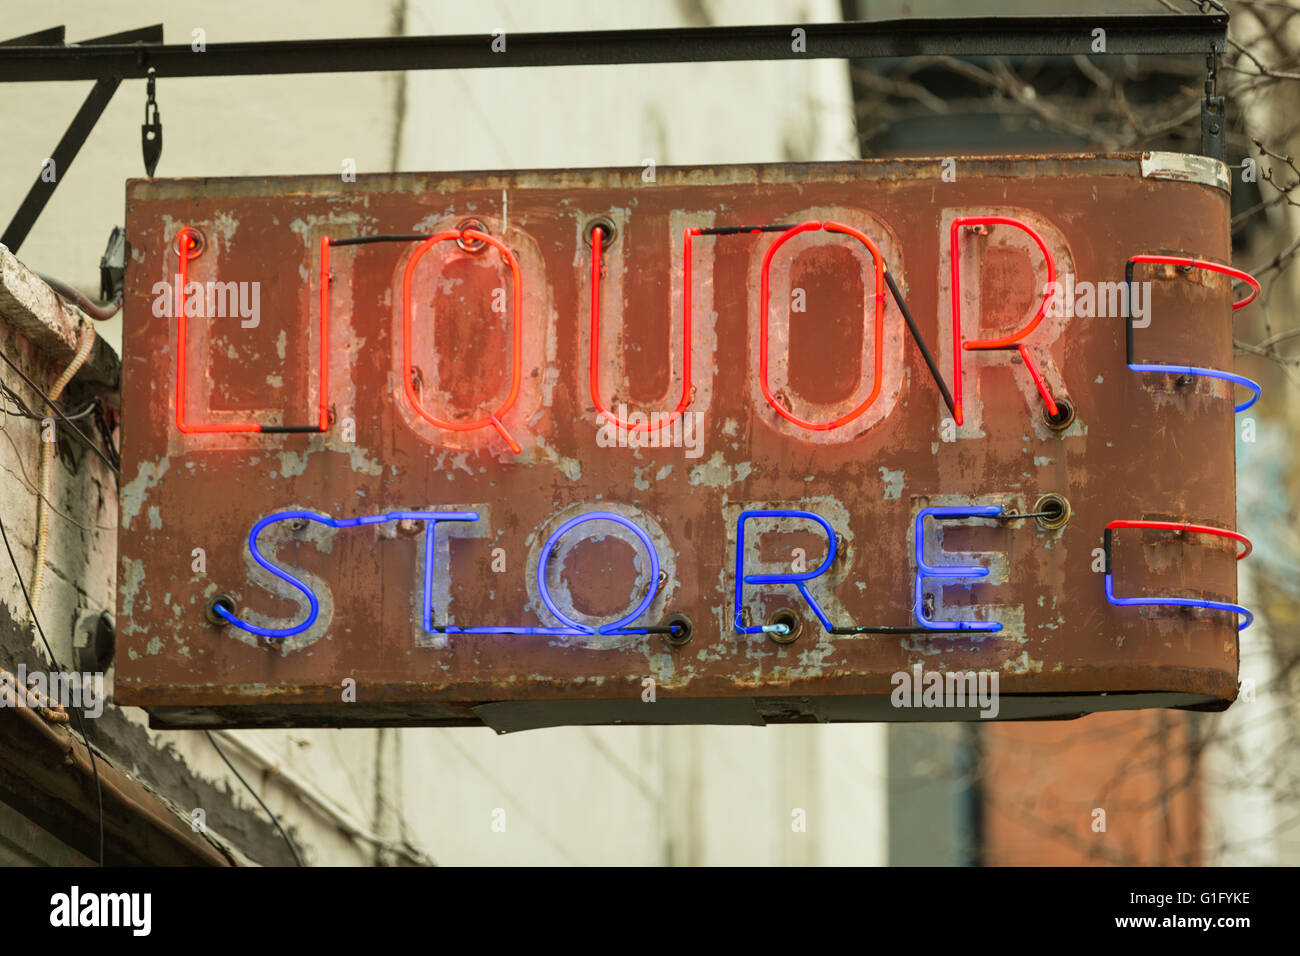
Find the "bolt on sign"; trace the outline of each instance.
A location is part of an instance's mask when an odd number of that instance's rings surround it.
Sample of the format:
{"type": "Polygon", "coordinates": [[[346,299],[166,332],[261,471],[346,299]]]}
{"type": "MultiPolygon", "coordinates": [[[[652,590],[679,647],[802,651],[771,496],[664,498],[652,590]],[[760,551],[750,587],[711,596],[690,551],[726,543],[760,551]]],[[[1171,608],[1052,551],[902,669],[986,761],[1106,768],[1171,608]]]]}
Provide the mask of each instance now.
{"type": "Polygon", "coordinates": [[[1230,267],[1227,169],[1201,157],[1154,153],[663,169],[647,184],[636,169],[235,179],[130,181],[119,586],[118,701],[147,708],[156,726],[476,725],[505,730],[560,724],[976,719],[974,699],[928,712],[898,701],[899,675],[997,676],[998,718],[1044,718],[1141,707],[1224,708],[1236,695],[1237,633],[1251,618],[1236,602],[1236,563],[1251,547],[1234,529],[1234,417],[1259,391],[1232,370],[1232,313],[1254,297],[1254,280],[1230,267]]]}

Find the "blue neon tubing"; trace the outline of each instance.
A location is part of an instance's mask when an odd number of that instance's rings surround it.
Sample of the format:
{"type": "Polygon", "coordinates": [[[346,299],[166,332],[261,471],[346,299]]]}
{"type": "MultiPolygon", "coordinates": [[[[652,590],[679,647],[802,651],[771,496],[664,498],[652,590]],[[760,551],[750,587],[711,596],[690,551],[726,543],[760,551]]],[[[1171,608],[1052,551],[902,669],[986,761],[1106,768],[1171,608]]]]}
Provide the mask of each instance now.
{"type": "Polygon", "coordinates": [[[472,512],[437,512],[403,511],[346,519],[335,519],[316,512],[301,510],[290,510],[269,514],[253,525],[248,537],[249,553],[262,568],[295,588],[307,598],[310,610],[307,619],[300,624],[285,628],[267,628],[245,621],[219,605],[213,605],[213,611],[232,625],[258,636],[279,640],[295,636],[309,629],[319,616],[319,604],[313,591],[302,581],[270,562],[262,553],[258,545],[258,538],[262,530],[272,524],[287,520],[304,519],[337,529],[376,524],[400,520],[426,520],[434,527],[439,520],[477,521],[480,515],[472,512]]]}
{"type": "Polygon", "coordinates": [[[1225,380],[1246,387],[1254,394],[1242,404],[1234,406],[1234,413],[1239,413],[1248,409],[1258,401],[1262,392],[1261,386],[1252,380],[1237,374],[1209,368],[1158,364],[1138,364],[1128,363],[1129,371],[1144,373],[1164,373],[1207,377],[1225,380]]]}
{"type": "Polygon", "coordinates": [[[915,519],[914,545],[917,569],[914,580],[914,615],[919,625],[930,630],[949,630],[995,632],[1003,630],[1001,622],[979,621],[938,621],[925,617],[923,602],[923,580],[928,577],[959,578],[981,578],[989,576],[988,568],[978,565],[937,566],[928,564],[924,557],[925,544],[924,521],[927,516],[950,519],[1000,516],[1004,510],[998,506],[963,507],[959,506],[939,506],[922,509],[915,519]]]}
{"type": "Polygon", "coordinates": [[[652,602],[657,589],[660,566],[656,549],[648,534],[636,524],[623,516],[610,512],[596,511],[576,516],[565,522],[550,536],[541,553],[537,568],[537,577],[540,594],[544,603],[553,616],[569,627],[577,629],[579,633],[604,635],[621,632],[624,627],[634,621],[646,611],[652,602]],[[594,520],[610,521],[632,531],[646,548],[651,562],[650,583],[642,600],[633,611],[615,623],[593,628],[570,618],[561,612],[552,599],[545,580],[546,571],[551,553],[558,542],[570,529],[594,520]]]}
{"type": "Polygon", "coordinates": [[[456,633],[567,636],[599,634],[606,635],[645,635],[647,631],[624,627],[648,609],[655,592],[653,585],[634,612],[615,623],[594,628],[569,619],[555,606],[544,581],[546,560],[561,536],[577,525],[596,519],[610,520],[632,530],[647,547],[651,561],[651,582],[657,582],[659,567],[658,556],[648,535],[628,519],[608,512],[592,512],[569,520],[548,539],[539,568],[539,581],[544,602],[550,611],[568,626],[560,627],[532,626],[489,626],[462,628],[451,626],[437,630],[432,624],[433,551],[437,525],[443,521],[478,521],[481,515],[474,512],[401,511],[346,519],[335,519],[320,513],[303,510],[289,510],[268,515],[253,525],[248,537],[249,552],[260,566],[301,593],[309,602],[309,614],[303,623],[283,628],[265,627],[246,621],[217,604],[211,609],[227,622],[251,634],[274,640],[282,640],[306,632],[319,618],[319,601],[307,584],[270,561],[257,546],[260,533],[269,525],[287,520],[304,519],[337,529],[404,520],[426,521],[424,582],[422,624],[426,634],[456,633]]]}
{"type": "Polygon", "coordinates": [[[566,625],[561,627],[545,626],[518,626],[500,625],[461,627],[453,625],[437,628],[433,625],[432,584],[433,524],[429,528],[426,538],[424,601],[422,617],[426,634],[502,634],[528,636],[632,636],[648,634],[646,630],[626,627],[648,609],[656,592],[660,566],[657,552],[648,534],[631,520],[612,512],[596,511],[576,516],[565,522],[551,534],[543,548],[538,562],[537,581],[543,602],[552,615],[566,625]],[[575,527],[594,520],[607,520],[631,530],[646,548],[651,564],[650,585],[643,599],[632,612],[616,622],[596,627],[585,625],[566,616],[559,610],[551,596],[545,578],[550,555],[561,538],[575,527]]]}
{"type": "Polygon", "coordinates": [[[1116,597],[1113,588],[1113,575],[1108,572],[1104,578],[1105,594],[1109,603],[1114,606],[1139,606],[1144,605],[1201,608],[1227,611],[1244,616],[1244,620],[1238,627],[1239,632],[1245,629],[1253,622],[1253,614],[1246,607],[1233,603],[1210,600],[1159,596],[1130,598],[1116,597]]]}
{"type": "Polygon", "coordinates": [[[794,584],[826,630],[831,630],[833,625],[807,588],[805,582],[820,576],[830,567],[836,555],[837,541],[835,532],[829,522],[815,513],[800,510],[773,509],[744,511],[738,516],[736,542],[736,579],[733,624],[736,633],[749,634],[764,633],[764,625],[746,625],[742,623],[743,605],[742,594],[743,584],[794,584]],[[748,519],[757,517],[796,518],[814,521],[826,531],[828,539],[827,555],[821,566],[813,571],[745,575],[744,570],[744,533],[745,523],[748,519]]]}

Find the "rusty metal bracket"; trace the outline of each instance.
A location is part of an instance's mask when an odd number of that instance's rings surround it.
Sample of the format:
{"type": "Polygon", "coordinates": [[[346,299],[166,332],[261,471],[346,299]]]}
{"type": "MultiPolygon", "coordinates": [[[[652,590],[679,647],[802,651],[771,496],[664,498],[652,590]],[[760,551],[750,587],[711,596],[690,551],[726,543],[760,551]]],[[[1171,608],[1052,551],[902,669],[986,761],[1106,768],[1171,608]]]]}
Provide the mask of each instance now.
{"type": "Polygon", "coordinates": [[[1205,85],[1205,95],[1201,109],[1201,154],[1222,162],[1226,162],[1225,117],[1225,98],[1217,94],[1217,52],[1212,48],[1207,57],[1207,75],[1205,85]]]}

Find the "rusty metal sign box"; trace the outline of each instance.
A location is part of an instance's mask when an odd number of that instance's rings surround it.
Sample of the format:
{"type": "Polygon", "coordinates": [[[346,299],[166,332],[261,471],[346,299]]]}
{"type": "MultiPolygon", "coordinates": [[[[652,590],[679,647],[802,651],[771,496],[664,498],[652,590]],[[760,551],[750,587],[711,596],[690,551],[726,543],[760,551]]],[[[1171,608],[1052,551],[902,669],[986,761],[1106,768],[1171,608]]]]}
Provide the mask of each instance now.
{"type": "MultiPolygon", "coordinates": [[[[1103,530],[1112,520],[1161,520],[1234,528],[1234,399],[1228,381],[1129,371],[1124,313],[1114,297],[1130,255],[1169,252],[1229,261],[1228,197],[1221,167],[1182,156],[1138,154],[699,168],[615,169],[129,182],[116,700],[147,708],[157,726],[477,725],[506,730],[558,724],[976,719],[978,710],[919,706],[898,675],[996,674],[999,719],[1072,716],[1103,709],[1167,706],[1221,709],[1236,695],[1237,619],[1216,609],[1113,605],[1106,599],[1103,530]],[[950,392],[961,386],[960,425],[926,363],[918,335],[950,392]],[[930,508],[987,509],[974,515],[922,514],[930,508]]],[[[1230,281],[1214,272],[1142,267],[1146,312],[1133,311],[1138,361],[1231,369],[1230,281]]],[[[1113,535],[1114,592],[1236,600],[1234,541],[1222,538],[1127,528],[1113,535]]]]}

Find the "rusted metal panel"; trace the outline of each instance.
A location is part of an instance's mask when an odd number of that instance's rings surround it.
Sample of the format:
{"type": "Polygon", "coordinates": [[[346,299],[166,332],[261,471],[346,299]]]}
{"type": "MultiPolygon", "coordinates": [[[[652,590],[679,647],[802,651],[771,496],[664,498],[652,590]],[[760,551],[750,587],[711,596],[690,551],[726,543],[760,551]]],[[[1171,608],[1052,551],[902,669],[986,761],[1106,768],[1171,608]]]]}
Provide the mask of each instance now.
{"type": "MultiPolygon", "coordinates": [[[[1068,429],[1050,429],[1029,371],[1015,350],[963,352],[963,425],[956,427],[892,296],[884,296],[877,381],[873,255],[847,234],[812,230],[790,238],[770,259],[770,403],[760,377],[762,271],[776,232],[692,236],[690,337],[683,322],[687,229],[835,221],[858,229],[877,244],[946,380],[954,384],[949,225],[955,217],[1009,216],[1033,228],[1076,283],[1120,283],[1130,254],[1176,251],[1223,263],[1229,259],[1228,194],[1201,181],[1148,177],[1140,154],[670,169],[519,172],[164,181],[129,182],[117,697],[168,726],[311,724],[490,724],[504,730],[553,723],[934,719],[942,713],[889,706],[894,674],[911,670],[998,672],[1004,718],[1061,716],[1134,706],[1224,707],[1236,694],[1237,621],[1220,611],[1110,606],[1099,571],[1103,528],[1112,519],[1162,519],[1234,527],[1233,399],[1226,381],[1129,372],[1123,317],[1049,316],[1024,340],[1049,392],[1075,409],[1068,429]],[[814,511],[836,530],[837,558],[807,587],[835,625],[913,626],[914,520],[922,507],[976,505],[1029,513],[1045,493],[1068,499],[1070,521],[1050,530],[1029,519],[926,522],[927,561],[988,566],[984,580],[926,579],[922,601],[939,618],[1000,622],[999,633],[828,634],[793,584],[745,585],[743,623],[760,624],[789,607],[800,627],[789,644],[733,627],[738,518],[751,509],[814,511]],[[188,282],[257,284],[259,315],[188,318],[184,420],[311,426],[322,403],[331,417],[325,433],[194,434],[177,429],[176,236],[188,226],[202,239],[188,282]],[[245,541],[257,521],[292,508],[340,519],[429,511],[476,513],[478,521],[438,521],[426,580],[427,520],[418,517],[337,529],[313,520],[275,522],[258,538],[269,559],[303,579],[319,602],[319,618],[303,633],[272,642],[205,618],[214,596],[228,594],[242,619],[285,629],[308,618],[305,597],[255,564],[245,541]],[[549,554],[547,589],[561,611],[591,628],[620,619],[651,591],[649,608],[629,628],[689,615],[694,631],[684,644],[664,634],[442,633],[424,626],[426,588],[433,626],[558,628],[536,576],[547,542],[565,521],[595,511],[622,515],[653,543],[661,573],[633,529],[601,520],[572,529],[549,554]],[[597,369],[601,402],[614,411],[672,411],[683,394],[685,339],[692,363],[686,416],[664,429],[677,446],[647,448],[602,424],[590,392],[592,249],[583,236],[599,216],[616,232],[602,256],[597,369]],[[325,398],[321,398],[321,239],[456,230],[471,217],[515,256],[520,287],[498,251],[436,242],[411,270],[410,373],[403,359],[403,280],[419,240],[330,247],[325,398]],[[864,412],[837,429],[808,429],[782,415],[827,424],[874,397],[864,412]]],[[[963,339],[1005,336],[1025,326],[1043,293],[1045,263],[1028,231],[1001,224],[959,231],[963,339]]],[[[1137,332],[1139,360],[1231,369],[1230,286],[1224,276],[1151,266],[1150,323],[1137,332]]],[[[1128,529],[1115,538],[1116,591],[1235,598],[1233,541],[1128,529]]],[[[814,520],[784,517],[748,521],[744,574],[817,571],[829,545],[814,520]]]]}

